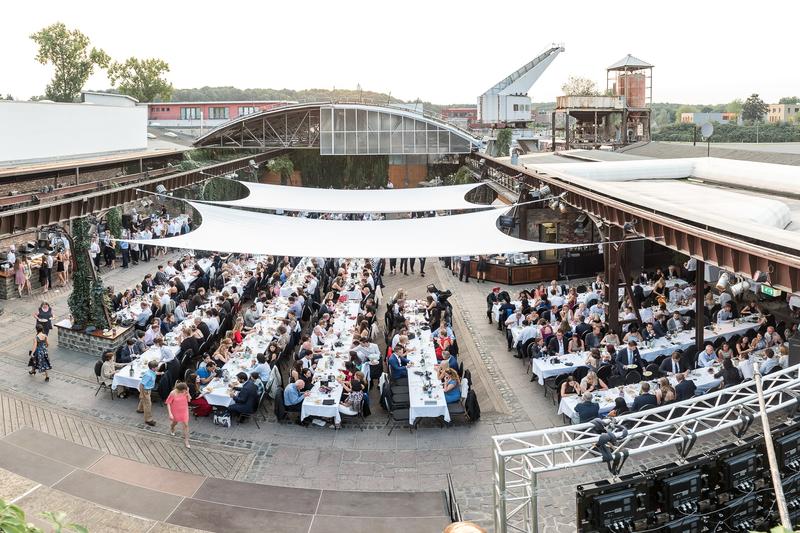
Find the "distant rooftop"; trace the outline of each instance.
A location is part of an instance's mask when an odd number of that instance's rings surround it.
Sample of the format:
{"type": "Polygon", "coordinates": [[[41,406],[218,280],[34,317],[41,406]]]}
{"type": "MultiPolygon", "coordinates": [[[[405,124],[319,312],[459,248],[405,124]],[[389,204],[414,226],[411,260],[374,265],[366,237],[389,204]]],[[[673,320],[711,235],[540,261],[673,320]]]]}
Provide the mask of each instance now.
{"type": "Polygon", "coordinates": [[[152,106],[179,105],[202,105],[225,104],[244,104],[267,103],[275,103],[296,104],[296,101],[282,100],[265,100],[255,99],[253,100],[229,101],[181,101],[159,102],[149,102],[145,105],[152,106]]]}
{"type": "Polygon", "coordinates": [[[622,70],[642,68],[651,68],[655,66],[629,54],[624,57],[607,68],[607,70],[622,70]]]}

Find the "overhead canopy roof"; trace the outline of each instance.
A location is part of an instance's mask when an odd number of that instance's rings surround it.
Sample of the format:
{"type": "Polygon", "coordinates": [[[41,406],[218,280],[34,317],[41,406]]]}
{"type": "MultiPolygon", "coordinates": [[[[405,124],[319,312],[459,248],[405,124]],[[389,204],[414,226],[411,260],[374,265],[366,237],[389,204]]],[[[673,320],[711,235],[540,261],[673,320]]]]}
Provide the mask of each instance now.
{"type": "Polygon", "coordinates": [[[342,221],[281,216],[192,202],[188,202],[202,216],[202,222],[198,228],[184,235],[156,240],[133,240],[129,241],[174,248],[243,253],[297,256],[344,257],[438,257],[513,252],[527,252],[568,248],[576,245],[548,244],[523,240],[508,236],[497,228],[497,218],[509,208],[492,209],[473,213],[427,218],[373,221],[342,221]]]}
{"type": "Polygon", "coordinates": [[[800,251],[800,168],[792,166],[747,162],[715,158],[694,158],[689,159],[647,160],[583,163],[528,165],[528,167],[557,176],[561,179],[636,205],[701,225],[787,248],[800,251]]]}
{"type": "Polygon", "coordinates": [[[629,54],[624,57],[607,68],[607,70],[625,70],[645,68],[652,68],[654,65],[648,63],[629,54]]]}
{"type": "Polygon", "coordinates": [[[430,188],[404,189],[360,190],[324,189],[241,182],[249,191],[248,196],[239,200],[208,202],[221,206],[315,212],[356,213],[371,212],[384,213],[484,208],[486,204],[475,204],[465,200],[465,194],[483,185],[478,183],[430,188]]]}

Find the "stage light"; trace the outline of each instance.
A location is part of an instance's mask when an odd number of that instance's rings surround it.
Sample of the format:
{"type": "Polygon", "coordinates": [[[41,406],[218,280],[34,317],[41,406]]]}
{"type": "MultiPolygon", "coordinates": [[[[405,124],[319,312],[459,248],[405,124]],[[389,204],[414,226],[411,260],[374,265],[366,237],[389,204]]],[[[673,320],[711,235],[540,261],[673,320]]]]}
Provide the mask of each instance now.
{"type": "Polygon", "coordinates": [[[623,225],[623,229],[625,232],[629,232],[631,233],[635,232],[635,227],[637,223],[637,222],[636,218],[631,221],[625,222],[623,225]]]}
{"type": "Polygon", "coordinates": [[[754,282],[759,283],[763,283],[768,281],[769,276],[767,272],[757,271],[753,274],[752,278],[754,282]]]}
{"type": "Polygon", "coordinates": [[[751,284],[747,281],[741,281],[730,287],[731,294],[735,297],[739,297],[743,293],[750,289],[751,284]]]}
{"type": "Polygon", "coordinates": [[[729,286],[730,282],[730,275],[726,272],[721,272],[717,282],[716,287],[720,292],[726,291],[729,286]]]}

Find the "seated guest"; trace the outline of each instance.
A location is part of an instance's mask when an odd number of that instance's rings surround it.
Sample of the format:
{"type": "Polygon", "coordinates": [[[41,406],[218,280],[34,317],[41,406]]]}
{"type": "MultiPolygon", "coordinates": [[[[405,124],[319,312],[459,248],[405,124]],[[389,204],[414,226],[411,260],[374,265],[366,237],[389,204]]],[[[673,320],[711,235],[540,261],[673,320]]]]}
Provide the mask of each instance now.
{"type": "Polygon", "coordinates": [[[677,395],[674,388],[670,384],[667,378],[662,377],[658,381],[658,387],[655,392],[655,397],[656,395],[658,405],[662,405],[671,402],[675,400],[677,395]]]}
{"type": "Polygon", "coordinates": [[[261,381],[265,384],[269,382],[269,378],[271,371],[271,369],[267,361],[267,358],[265,354],[258,354],[256,358],[257,364],[252,368],[252,372],[258,373],[261,381]]]}
{"type": "Polygon", "coordinates": [[[602,344],[602,340],[601,327],[597,325],[593,327],[592,332],[586,335],[585,344],[587,349],[594,348],[598,348],[602,344]]]}
{"type": "Polygon", "coordinates": [[[722,361],[727,358],[728,359],[732,359],[734,355],[734,352],[730,344],[726,340],[721,346],[719,350],[717,350],[717,354],[718,360],[722,361]]]}
{"type": "Polygon", "coordinates": [[[677,383],[675,387],[676,401],[682,401],[691,398],[695,395],[696,386],[693,380],[686,379],[686,373],[680,373],[675,375],[677,383]]]}
{"type": "Polygon", "coordinates": [[[409,362],[408,360],[404,355],[404,350],[402,345],[398,344],[387,362],[390,369],[391,378],[395,380],[407,377],[408,375],[407,366],[409,362]]]}
{"type": "Polygon", "coordinates": [[[187,379],[187,385],[190,396],[190,400],[189,404],[192,410],[193,415],[197,417],[205,417],[210,415],[213,409],[204,396],[199,383],[197,374],[191,373],[187,379]]]}
{"type": "Polygon", "coordinates": [[[145,332],[143,339],[144,343],[148,346],[152,346],[157,338],[161,337],[160,321],[157,319],[152,319],[150,326],[145,332]]]}
{"type": "Polygon", "coordinates": [[[622,415],[626,413],[630,412],[630,410],[624,398],[625,397],[615,397],[615,406],[613,410],[607,415],[610,417],[614,417],[622,415]]]}
{"type": "Polygon", "coordinates": [[[783,339],[781,337],[775,330],[774,326],[769,325],[764,336],[767,348],[781,345],[783,343],[783,339]]]}
{"type": "Polygon", "coordinates": [[[142,330],[145,330],[150,321],[152,314],[150,307],[146,302],[140,302],[140,311],[135,320],[135,328],[142,330]]]}
{"type": "Polygon", "coordinates": [[[118,353],[115,360],[119,363],[129,364],[137,354],[135,352],[135,341],[132,337],[126,340],[126,344],[119,348],[118,353]]]}
{"type": "Polygon", "coordinates": [[[751,360],[749,352],[740,353],[738,357],[739,361],[738,365],[738,369],[742,376],[744,380],[753,379],[754,375],[754,368],[753,361],[751,360]]]}
{"type": "Polygon", "coordinates": [[[684,323],[681,315],[679,311],[675,311],[672,317],[667,322],[667,330],[670,332],[681,332],[684,328],[684,323]]]}
{"type": "Polygon", "coordinates": [[[216,363],[212,360],[208,359],[205,365],[201,365],[197,370],[197,380],[201,385],[205,385],[212,381],[217,375],[217,367],[216,363]]]}
{"type": "Polygon", "coordinates": [[[574,423],[585,423],[599,417],[599,404],[592,401],[593,397],[591,393],[587,392],[582,395],[582,401],[577,404],[574,409],[577,420],[573,419],[574,423]]]}
{"type": "Polygon", "coordinates": [[[729,387],[740,383],[743,381],[743,377],[739,370],[733,364],[732,360],[729,358],[724,358],[722,364],[722,370],[714,375],[715,379],[722,379],[721,387],[729,387]]]}
{"type": "Polygon", "coordinates": [[[601,364],[601,357],[599,349],[595,348],[592,348],[587,356],[585,363],[590,369],[596,371],[600,368],[601,364]]]}
{"type": "Polygon", "coordinates": [[[560,391],[560,398],[568,395],[579,395],[581,391],[580,383],[575,380],[574,376],[569,375],[566,381],[562,383],[560,391]]]}
{"type": "Polygon", "coordinates": [[[681,352],[676,351],[671,354],[670,358],[667,358],[663,360],[659,367],[659,370],[664,373],[668,373],[677,374],[687,371],[686,365],[682,361],[681,352]]]}
{"type": "Polygon", "coordinates": [[[732,320],[734,318],[732,310],[732,306],[730,302],[727,302],[723,307],[717,314],[717,322],[720,323],[724,321],[732,320]]]}
{"type": "Polygon", "coordinates": [[[286,411],[301,412],[302,404],[307,394],[302,392],[305,387],[305,382],[301,379],[289,384],[284,391],[284,404],[286,411]]]}
{"type": "Polygon", "coordinates": [[[594,371],[589,371],[585,377],[581,380],[580,385],[581,390],[585,393],[589,392],[591,393],[600,390],[606,390],[607,388],[606,384],[598,377],[594,371]]]}
{"type": "Polygon", "coordinates": [[[717,362],[717,357],[712,344],[709,343],[705,345],[704,350],[698,353],[697,359],[697,363],[698,367],[706,368],[711,366],[717,362]]]}
{"type": "Polygon", "coordinates": [[[762,375],[766,375],[776,367],[778,366],[778,358],[776,358],[774,352],[771,348],[764,349],[765,362],[761,363],[760,372],[762,375]]]}
{"type": "Polygon", "coordinates": [[[247,374],[243,372],[239,372],[236,377],[240,386],[239,391],[232,391],[230,395],[234,402],[228,408],[232,415],[253,414],[257,407],[259,398],[257,386],[252,378],[248,378],[247,374]]]}
{"type": "Polygon", "coordinates": [[[572,335],[569,340],[568,347],[568,353],[579,353],[584,351],[584,347],[583,343],[578,335],[572,335]]]}
{"type": "Polygon", "coordinates": [[[637,342],[641,342],[644,340],[642,335],[639,331],[639,327],[635,324],[631,324],[629,330],[623,338],[623,343],[628,343],[631,339],[637,342]]]}
{"type": "Polygon", "coordinates": [[[642,382],[640,386],[641,390],[640,394],[634,398],[632,407],[632,411],[638,411],[642,409],[642,407],[649,405],[657,405],[658,403],[656,396],[650,393],[650,384],[647,382],[642,382]]]}
{"type": "Polygon", "coordinates": [[[778,359],[778,364],[783,368],[788,368],[789,364],[789,349],[787,345],[781,345],[778,349],[779,354],[778,359]]]}
{"type": "Polygon", "coordinates": [[[609,331],[602,339],[601,343],[606,345],[610,344],[614,346],[618,346],[621,344],[618,336],[614,331],[609,331]]]}
{"type": "Polygon", "coordinates": [[[445,372],[445,375],[443,380],[443,385],[446,403],[452,403],[460,401],[461,397],[461,391],[460,380],[456,371],[452,368],[448,368],[445,372]]]}
{"type": "MultiPolygon", "coordinates": [[[[114,352],[109,350],[109,351],[104,352],[102,357],[103,363],[101,369],[101,381],[110,388],[112,385],[114,376],[117,370],[127,365],[124,363],[116,363],[114,352]]],[[[116,392],[120,398],[124,398],[127,396],[126,387],[118,386],[116,392]]]]}
{"type": "Polygon", "coordinates": [[[564,355],[567,351],[567,342],[564,338],[563,332],[559,330],[556,333],[554,337],[549,340],[548,346],[548,350],[552,353],[558,355],[564,355]]]}
{"type": "Polygon", "coordinates": [[[642,340],[647,341],[655,340],[661,336],[657,334],[653,323],[647,323],[644,330],[641,335],[642,335],[642,340]]]}

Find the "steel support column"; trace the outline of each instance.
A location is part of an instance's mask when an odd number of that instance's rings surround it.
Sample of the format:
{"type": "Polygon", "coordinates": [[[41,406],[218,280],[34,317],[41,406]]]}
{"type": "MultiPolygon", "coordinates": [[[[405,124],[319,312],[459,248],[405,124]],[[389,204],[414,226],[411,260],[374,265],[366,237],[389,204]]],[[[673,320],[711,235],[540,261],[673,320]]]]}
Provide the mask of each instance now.
{"type": "Polygon", "coordinates": [[[692,355],[696,356],[703,348],[704,342],[705,314],[704,309],[705,265],[704,261],[698,260],[695,278],[695,354],[692,355]]]}

